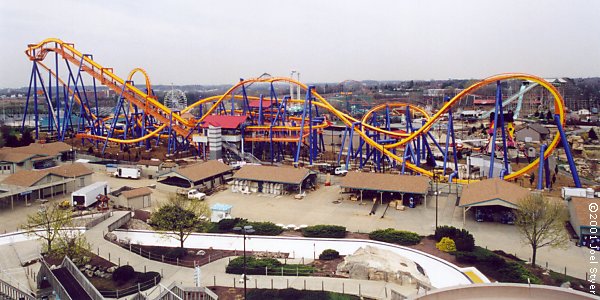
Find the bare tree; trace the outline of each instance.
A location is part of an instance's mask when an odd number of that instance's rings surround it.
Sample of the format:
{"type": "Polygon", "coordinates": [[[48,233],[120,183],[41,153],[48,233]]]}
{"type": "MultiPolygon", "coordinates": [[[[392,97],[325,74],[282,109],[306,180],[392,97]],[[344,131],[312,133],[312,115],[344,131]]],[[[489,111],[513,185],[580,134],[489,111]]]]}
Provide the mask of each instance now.
{"type": "Polygon", "coordinates": [[[152,215],[150,221],[151,225],[160,230],[164,230],[166,235],[175,237],[180,243],[182,249],[185,241],[190,234],[201,227],[203,223],[207,222],[210,218],[210,211],[207,204],[202,201],[194,199],[189,199],[182,195],[173,195],[169,197],[168,202],[163,205],[156,211],[152,215]]]}
{"type": "Polygon", "coordinates": [[[549,199],[538,193],[534,193],[519,201],[516,213],[516,225],[523,238],[523,242],[531,246],[532,250],[532,266],[536,264],[537,249],[548,246],[554,248],[562,248],[566,247],[569,239],[564,226],[568,218],[568,212],[564,204],[559,201],[549,199]]]}
{"type": "Polygon", "coordinates": [[[61,229],[70,226],[72,222],[72,214],[70,210],[61,208],[57,202],[49,205],[44,205],[36,212],[27,216],[27,222],[24,228],[26,230],[30,233],[46,241],[45,250],[49,253],[53,251],[52,243],[59,235],[61,229]]]}

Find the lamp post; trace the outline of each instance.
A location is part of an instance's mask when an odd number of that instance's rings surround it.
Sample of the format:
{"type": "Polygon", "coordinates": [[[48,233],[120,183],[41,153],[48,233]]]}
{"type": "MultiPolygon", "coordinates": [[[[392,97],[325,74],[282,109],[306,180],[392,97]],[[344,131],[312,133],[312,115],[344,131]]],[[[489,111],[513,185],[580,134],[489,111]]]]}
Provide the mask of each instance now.
{"type": "Polygon", "coordinates": [[[438,174],[436,171],[440,169],[440,167],[436,165],[434,168],[433,177],[435,184],[435,191],[434,193],[436,198],[435,199],[435,227],[437,231],[438,225],[438,197],[439,193],[438,184],[439,181],[438,174]]]}
{"type": "Polygon", "coordinates": [[[244,272],[243,276],[244,286],[244,299],[246,299],[247,293],[247,282],[246,257],[246,234],[251,234],[255,232],[255,231],[252,226],[247,226],[239,227],[235,227],[232,229],[236,232],[241,232],[243,235],[243,268],[244,272]]]}

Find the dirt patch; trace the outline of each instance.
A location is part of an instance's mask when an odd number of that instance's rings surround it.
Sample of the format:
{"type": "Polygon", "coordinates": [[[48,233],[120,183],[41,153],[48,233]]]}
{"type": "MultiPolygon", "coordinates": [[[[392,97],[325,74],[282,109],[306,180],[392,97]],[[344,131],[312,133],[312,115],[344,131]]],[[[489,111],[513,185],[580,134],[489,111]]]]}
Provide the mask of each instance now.
{"type": "Polygon", "coordinates": [[[309,264],[317,269],[313,274],[313,276],[334,277],[342,277],[335,275],[335,273],[338,265],[344,261],[344,257],[341,257],[336,259],[330,260],[316,260],[309,264]]]}
{"type": "MultiPolygon", "coordinates": [[[[90,266],[95,266],[101,269],[106,269],[116,265],[115,264],[91,252],[86,251],[84,256],[90,257],[90,261],[86,264],[92,265],[90,266]]],[[[47,255],[43,257],[49,266],[55,265],[58,266],[63,262],[64,256],[55,256],[47,255]]]]}
{"type": "Polygon", "coordinates": [[[143,221],[138,219],[133,219],[133,217],[130,221],[123,226],[121,227],[125,229],[144,230],[153,230],[153,229],[150,225],[143,221]]]}
{"type": "MultiPolygon", "coordinates": [[[[230,250],[212,249],[186,248],[184,254],[179,256],[179,261],[174,255],[174,250],[178,248],[169,247],[132,245],[132,252],[139,254],[150,259],[176,265],[187,267],[193,267],[196,265],[204,265],[221,258],[244,255],[242,251],[230,250]],[[139,251],[141,247],[141,252],[139,251]]],[[[272,253],[245,251],[248,256],[252,255],[262,257],[269,257],[288,258],[288,253],[272,253]]]]}
{"type": "Polygon", "coordinates": [[[219,300],[239,300],[243,299],[243,288],[236,288],[217,286],[210,286],[209,289],[217,294],[219,298],[219,300]]]}

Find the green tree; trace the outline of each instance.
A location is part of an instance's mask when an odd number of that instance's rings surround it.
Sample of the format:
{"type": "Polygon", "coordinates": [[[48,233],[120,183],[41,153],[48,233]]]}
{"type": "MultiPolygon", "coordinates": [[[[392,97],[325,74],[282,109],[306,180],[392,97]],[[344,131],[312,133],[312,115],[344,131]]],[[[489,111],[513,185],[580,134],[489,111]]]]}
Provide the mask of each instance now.
{"type": "Polygon", "coordinates": [[[22,135],[19,141],[19,145],[22,146],[27,146],[35,142],[34,138],[33,137],[33,129],[28,127],[27,127],[22,131],[22,135]]]}
{"type": "Polygon", "coordinates": [[[150,224],[159,230],[164,230],[166,235],[174,237],[180,242],[180,247],[184,248],[184,243],[187,238],[201,223],[206,222],[210,219],[210,211],[206,203],[196,199],[188,200],[185,196],[179,195],[172,195],[166,203],[153,213],[150,220],[150,224]]]}
{"type": "Polygon", "coordinates": [[[523,242],[531,246],[532,250],[532,266],[536,264],[537,249],[548,246],[554,248],[563,248],[567,245],[569,238],[565,230],[564,225],[568,218],[568,212],[564,204],[559,201],[549,199],[540,194],[536,193],[528,196],[518,202],[516,213],[516,225],[523,238],[523,242]]]}
{"type": "Polygon", "coordinates": [[[36,236],[45,241],[45,250],[50,254],[53,250],[53,242],[59,235],[62,228],[71,226],[72,220],[72,215],[70,210],[60,208],[58,203],[54,203],[49,205],[44,205],[36,212],[27,216],[27,222],[24,228],[28,233],[36,236]]]}
{"type": "Polygon", "coordinates": [[[87,241],[84,234],[77,230],[64,230],[59,233],[56,241],[56,245],[53,254],[60,257],[66,256],[73,260],[79,260],[83,258],[90,251],[91,247],[87,241]]]}

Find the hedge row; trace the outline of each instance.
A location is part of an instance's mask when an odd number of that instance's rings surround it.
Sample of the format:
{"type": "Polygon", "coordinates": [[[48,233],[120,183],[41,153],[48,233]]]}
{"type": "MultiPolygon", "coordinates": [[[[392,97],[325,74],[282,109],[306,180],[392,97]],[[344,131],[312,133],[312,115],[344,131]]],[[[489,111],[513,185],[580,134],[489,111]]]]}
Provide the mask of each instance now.
{"type": "Polygon", "coordinates": [[[269,299],[276,300],[283,299],[314,300],[356,300],[360,298],[358,296],[341,294],[331,292],[321,291],[314,291],[291,289],[252,289],[248,291],[247,300],[262,300],[269,299]]]}
{"type": "Polygon", "coordinates": [[[344,238],[346,235],[346,227],[334,225],[313,225],[315,226],[310,226],[302,229],[303,236],[307,237],[330,238],[344,238]]]}
{"type": "MultiPolygon", "coordinates": [[[[283,264],[276,259],[270,258],[257,258],[249,255],[246,259],[246,275],[265,275],[265,271],[269,275],[278,275],[301,276],[307,276],[313,273],[316,269],[313,267],[308,265],[294,264],[283,264]]],[[[244,257],[238,257],[231,260],[226,268],[226,273],[235,274],[244,274],[244,257]]]]}
{"type": "Polygon", "coordinates": [[[234,233],[233,228],[235,227],[252,226],[255,231],[251,234],[258,235],[275,236],[281,234],[284,229],[271,222],[250,222],[245,219],[239,218],[234,219],[221,219],[218,223],[214,223],[209,227],[207,231],[211,233],[234,233]]]}
{"type": "Polygon", "coordinates": [[[421,241],[421,237],[416,233],[407,231],[397,230],[391,228],[387,228],[389,229],[377,230],[370,233],[369,236],[370,239],[380,241],[402,245],[413,245],[417,244],[421,241]]]}
{"type": "Polygon", "coordinates": [[[442,240],[442,238],[447,237],[453,240],[455,244],[457,251],[473,251],[475,246],[475,241],[473,236],[467,230],[463,229],[459,229],[455,227],[451,226],[439,226],[435,231],[435,238],[438,242],[442,240]]]}
{"type": "Polygon", "coordinates": [[[542,281],[522,265],[522,263],[518,262],[507,261],[491,251],[480,247],[475,247],[473,252],[456,251],[455,255],[458,262],[472,264],[483,272],[489,274],[497,280],[502,282],[523,283],[528,283],[528,277],[531,283],[538,284],[542,281]]]}

